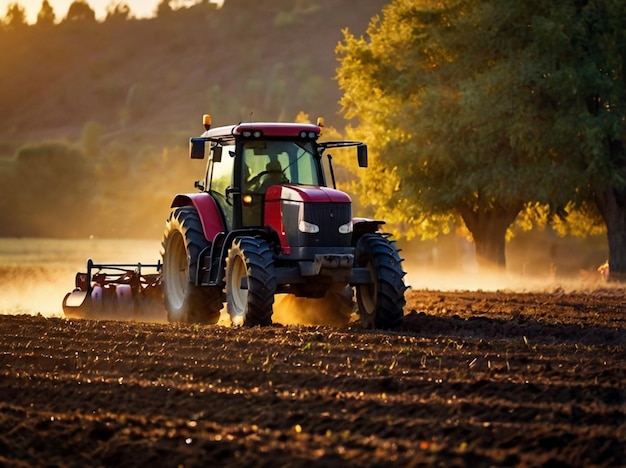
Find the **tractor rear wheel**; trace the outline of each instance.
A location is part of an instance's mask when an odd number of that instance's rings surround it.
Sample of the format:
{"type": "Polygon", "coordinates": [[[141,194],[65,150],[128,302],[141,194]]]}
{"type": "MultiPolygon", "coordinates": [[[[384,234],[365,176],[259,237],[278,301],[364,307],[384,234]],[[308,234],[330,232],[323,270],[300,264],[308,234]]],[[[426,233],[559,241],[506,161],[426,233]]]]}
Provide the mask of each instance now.
{"type": "Polygon", "coordinates": [[[205,238],[199,216],[195,208],[190,206],[174,208],[167,220],[162,244],[163,272],[162,278],[164,299],[169,322],[213,324],[218,322],[224,299],[224,295],[220,287],[203,287],[196,284],[199,253],[210,244],[205,238]]]}
{"type": "Polygon", "coordinates": [[[229,251],[226,265],[225,274],[227,309],[233,325],[256,326],[254,325],[266,326],[272,323],[274,296],[276,289],[276,279],[272,254],[269,244],[264,240],[251,237],[240,237],[235,239],[229,251]]]}
{"type": "Polygon", "coordinates": [[[360,238],[357,245],[355,255],[355,262],[358,267],[369,268],[373,283],[356,286],[356,294],[360,320],[362,325],[367,328],[389,329],[399,326],[403,320],[405,301],[404,293],[406,289],[404,282],[405,273],[401,267],[402,260],[394,243],[379,235],[367,234],[360,238]]]}

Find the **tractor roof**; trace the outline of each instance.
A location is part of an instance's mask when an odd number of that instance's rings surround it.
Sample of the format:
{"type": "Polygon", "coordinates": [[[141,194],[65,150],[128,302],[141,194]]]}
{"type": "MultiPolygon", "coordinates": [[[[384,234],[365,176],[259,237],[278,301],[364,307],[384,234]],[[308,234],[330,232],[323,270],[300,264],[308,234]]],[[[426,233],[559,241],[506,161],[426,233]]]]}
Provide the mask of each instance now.
{"type": "Polygon", "coordinates": [[[213,128],[205,132],[201,137],[206,137],[222,139],[229,139],[238,136],[260,138],[264,137],[277,138],[283,137],[288,138],[315,138],[320,135],[321,130],[320,126],[312,124],[295,123],[257,122],[241,123],[236,125],[226,126],[213,128]]]}

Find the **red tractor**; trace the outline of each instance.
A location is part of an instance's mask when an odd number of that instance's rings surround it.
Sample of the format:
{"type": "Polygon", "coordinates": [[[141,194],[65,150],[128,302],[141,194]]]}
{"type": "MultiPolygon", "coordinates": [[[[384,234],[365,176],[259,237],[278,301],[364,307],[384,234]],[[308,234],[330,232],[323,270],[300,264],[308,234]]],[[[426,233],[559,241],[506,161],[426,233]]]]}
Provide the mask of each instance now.
{"type": "MultiPolygon", "coordinates": [[[[332,293],[349,302],[352,313],[354,289],[361,323],[367,328],[394,328],[402,322],[405,290],[402,260],[394,243],[380,229],[385,221],[352,217],[352,203],[348,195],[327,186],[322,155],[330,148],[356,147],[360,167],[367,167],[367,146],[355,141],[318,142],[322,125],[287,123],[245,123],[212,129],[209,115],[203,119],[206,131],[199,138],[190,138],[191,159],[204,159],[208,149],[209,156],[204,180],[196,182],[199,193],[175,195],[165,227],[161,253],[164,261],[152,265],[130,264],[96,264],[89,259],[86,272],[76,274],[75,289],[62,300],[65,316],[84,318],[142,318],[163,297],[169,321],[209,324],[218,322],[224,303],[233,325],[271,325],[275,294],[281,293],[303,298],[323,298],[332,293]]],[[[334,187],[335,182],[329,153],[327,167],[334,187]]]]}
{"type": "MultiPolygon", "coordinates": [[[[360,142],[346,141],[319,142],[322,120],[318,124],[280,123],[248,123],[212,128],[210,116],[204,115],[205,133],[189,141],[191,159],[208,159],[204,179],[195,183],[200,193],[175,195],[162,240],[162,264],[157,264],[168,321],[207,324],[217,323],[225,302],[232,324],[248,326],[271,325],[275,293],[289,294],[305,298],[321,298],[331,291],[345,293],[351,302],[355,291],[360,321],[366,328],[392,328],[402,324],[405,286],[401,259],[395,244],[380,228],[384,221],[352,217],[352,204],[349,195],[328,186],[322,157],[327,149],[356,146],[359,166],[367,167],[367,147],[360,142]]],[[[75,314],[72,305],[89,309],[81,300],[93,296],[90,287],[82,285],[63,302],[66,315],[75,314]]],[[[328,154],[328,170],[334,187],[334,175],[328,154]]]]}

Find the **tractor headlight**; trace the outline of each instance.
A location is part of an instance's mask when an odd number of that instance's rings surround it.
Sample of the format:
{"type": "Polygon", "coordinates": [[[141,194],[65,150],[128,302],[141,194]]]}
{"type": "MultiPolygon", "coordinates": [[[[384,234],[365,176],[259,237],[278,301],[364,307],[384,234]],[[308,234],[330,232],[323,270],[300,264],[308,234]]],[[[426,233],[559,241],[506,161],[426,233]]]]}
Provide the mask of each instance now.
{"type": "Polygon", "coordinates": [[[298,228],[300,232],[311,234],[314,234],[319,232],[319,226],[312,223],[306,222],[308,221],[301,220],[298,225],[298,228]]]}
{"type": "Polygon", "coordinates": [[[340,226],[339,226],[338,230],[340,234],[349,234],[353,232],[353,225],[352,221],[351,221],[347,223],[340,226]]]}
{"type": "Polygon", "coordinates": [[[318,134],[316,132],[312,131],[306,132],[308,131],[301,131],[299,134],[300,138],[305,139],[310,139],[314,140],[318,138],[318,134]]]}
{"type": "Polygon", "coordinates": [[[261,130],[244,130],[241,135],[245,138],[260,138],[264,135],[263,134],[261,130]]]}

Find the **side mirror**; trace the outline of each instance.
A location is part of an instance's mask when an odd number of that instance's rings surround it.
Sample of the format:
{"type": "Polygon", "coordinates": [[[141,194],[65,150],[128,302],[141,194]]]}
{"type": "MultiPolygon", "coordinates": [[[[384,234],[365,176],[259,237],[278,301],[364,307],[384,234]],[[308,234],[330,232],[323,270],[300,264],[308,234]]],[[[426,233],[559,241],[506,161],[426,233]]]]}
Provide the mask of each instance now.
{"type": "Polygon", "coordinates": [[[204,159],[205,155],[205,138],[190,138],[190,159],[204,159]]]}
{"type": "Polygon", "coordinates": [[[212,148],[213,155],[212,158],[213,162],[217,162],[217,163],[221,162],[222,156],[222,146],[216,145],[215,144],[212,148]]]}
{"type": "Polygon", "coordinates": [[[357,146],[357,155],[358,163],[359,167],[363,167],[364,168],[368,166],[368,157],[367,146],[363,144],[361,144],[357,146]]]}

